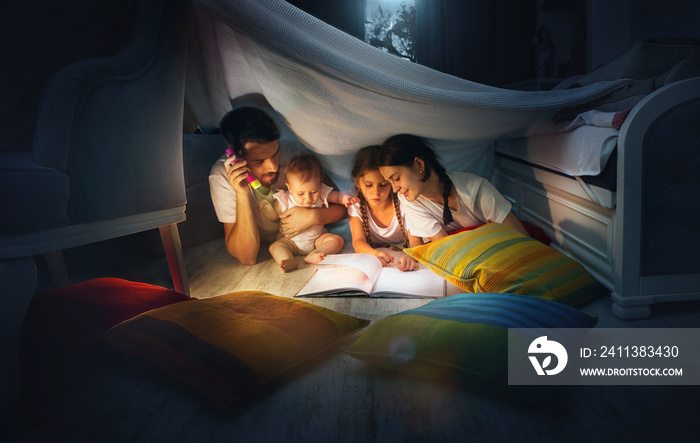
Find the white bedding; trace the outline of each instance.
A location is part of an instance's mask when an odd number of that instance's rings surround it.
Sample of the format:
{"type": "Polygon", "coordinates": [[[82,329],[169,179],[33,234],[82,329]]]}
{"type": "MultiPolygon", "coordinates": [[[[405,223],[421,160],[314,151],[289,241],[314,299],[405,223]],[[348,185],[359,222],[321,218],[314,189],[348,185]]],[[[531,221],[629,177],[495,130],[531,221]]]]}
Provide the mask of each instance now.
{"type": "Polygon", "coordinates": [[[601,173],[616,145],[619,131],[618,129],[584,125],[570,131],[536,135],[527,137],[505,138],[498,141],[496,145],[496,152],[527,161],[534,164],[572,176],[594,176],[601,173]]]}
{"type": "Polygon", "coordinates": [[[523,130],[511,134],[497,141],[496,148],[497,152],[572,176],[594,176],[600,174],[605,166],[617,143],[617,137],[628,113],[629,109],[623,111],[607,112],[592,110],[577,115],[573,120],[560,123],[544,122],[533,125],[523,130]]]}

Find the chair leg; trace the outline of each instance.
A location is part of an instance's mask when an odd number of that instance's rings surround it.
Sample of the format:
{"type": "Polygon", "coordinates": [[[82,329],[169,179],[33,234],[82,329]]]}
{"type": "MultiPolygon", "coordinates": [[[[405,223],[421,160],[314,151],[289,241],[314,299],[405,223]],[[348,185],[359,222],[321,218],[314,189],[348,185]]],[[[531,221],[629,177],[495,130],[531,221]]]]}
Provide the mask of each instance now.
{"type": "Polygon", "coordinates": [[[0,283],[3,289],[0,293],[3,305],[0,311],[0,413],[7,413],[19,399],[19,374],[18,370],[19,354],[19,344],[22,327],[28,308],[37,286],[37,272],[35,263],[32,257],[25,257],[16,259],[0,260],[0,283]]]}
{"type": "Polygon", "coordinates": [[[70,280],[61,250],[49,252],[44,254],[44,258],[55,286],[60,287],[70,284],[70,280]]]}
{"type": "Polygon", "coordinates": [[[167,260],[174,286],[174,290],[181,293],[189,296],[190,294],[183,253],[178,229],[176,224],[172,224],[165,226],[161,226],[159,229],[167,260]]]}

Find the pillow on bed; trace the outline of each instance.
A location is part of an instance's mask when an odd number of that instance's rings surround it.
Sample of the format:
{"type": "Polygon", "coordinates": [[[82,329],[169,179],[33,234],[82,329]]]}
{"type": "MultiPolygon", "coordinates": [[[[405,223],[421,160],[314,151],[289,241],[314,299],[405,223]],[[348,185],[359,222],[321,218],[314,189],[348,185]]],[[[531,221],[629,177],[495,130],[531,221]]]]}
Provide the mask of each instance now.
{"type": "Polygon", "coordinates": [[[359,319],[299,300],[256,291],[243,291],[191,302],[174,304],[147,312],[117,325],[105,333],[103,340],[105,344],[121,353],[139,366],[190,388],[220,407],[226,407],[261,384],[333,347],[342,339],[367,325],[368,321],[359,319]]]}
{"type": "Polygon", "coordinates": [[[503,224],[490,223],[471,231],[461,232],[430,243],[405,250],[405,252],[451,283],[470,293],[501,292],[536,296],[574,306],[605,293],[605,288],[592,277],[581,264],[562,253],[503,224]]]}
{"type": "Polygon", "coordinates": [[[594,326],[597,320],[572,307],[535,297],[513,294],[486,293],[482,294],[461,294],[432,301],[420,307],[386,317],[372,324],[353,344],[344,348],[343,352],[368,364],[369,368],[395,372],[409,376],[461,382],[464,386],[483,392],[529,403],[545,403],[556,392],[544,386],[508,386],[508,328],[588,328],[594,326]]]}

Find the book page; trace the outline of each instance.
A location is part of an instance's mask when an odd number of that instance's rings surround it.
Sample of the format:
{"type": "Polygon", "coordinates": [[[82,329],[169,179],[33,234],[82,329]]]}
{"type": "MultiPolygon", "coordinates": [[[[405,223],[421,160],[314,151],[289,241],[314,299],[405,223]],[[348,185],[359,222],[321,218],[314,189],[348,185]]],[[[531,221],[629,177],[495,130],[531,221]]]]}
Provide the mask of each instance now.
{"type": "Polygon", "coordinates": [[[407,271],[403,272],[395,267],[384,267],[379,276],[370,295],[373,297],[416,297],[437,298],[444,297],[445,293],[445,280],[429,269],[424,268],[413,271],[407,271]]]}
{"type": "Polygon", "coordinates": [[[294,296],[299,297],[305,297],[339,295],[351,296],[352,295],[368,295],[372,289],[373,283],[365,273],[359,269],[343,267],[325,267],[317,270],[302,289],[294,296]]]}
{"type": "Polygon", "coordinates": [[[379,274],[382,270],[382,264],[380,260],[370,254],[356,253],[351,254],[328,254],[318,265],[335,265],[348,266],[362,271],[372,282],[376,281],[379,274]]]}

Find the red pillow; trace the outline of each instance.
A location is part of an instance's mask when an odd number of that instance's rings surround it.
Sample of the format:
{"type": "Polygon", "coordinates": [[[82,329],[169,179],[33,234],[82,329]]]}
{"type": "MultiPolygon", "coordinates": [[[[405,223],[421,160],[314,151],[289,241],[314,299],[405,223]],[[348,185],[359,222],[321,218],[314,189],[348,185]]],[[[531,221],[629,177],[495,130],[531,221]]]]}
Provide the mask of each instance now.
{"type": "Polygon", "coordinates": [[[146,311],[174,303],[194,299],[183,294],[158,286],[115,278],[99,278],[93,280],[72,284],[35,295],[30,303],[23,327],[21,345],[29,347],[50,345],[75,356],[89,356],[99,349],[93,338],[119,323],[146,311]]]}
{"type": "Polygon", "coordinates": [[[144,312],[170,304],[195,299],[180,293],[158,286],[115,278],[99,278],[93,280],[72,284],[42,293],[34,296],[26,315],[20,340],[19,368],[20,372],[20,386],[24,398],[37,414],[43,414],[59,404],[64,395],[71,395],[75,386],[80,383],[84,375],[81,371],[89,370],[91,364],[100,364],[103,358],[108,358],[109,353],[99,352],[102,348],[95,339],[113,326],[144,312]]]}

